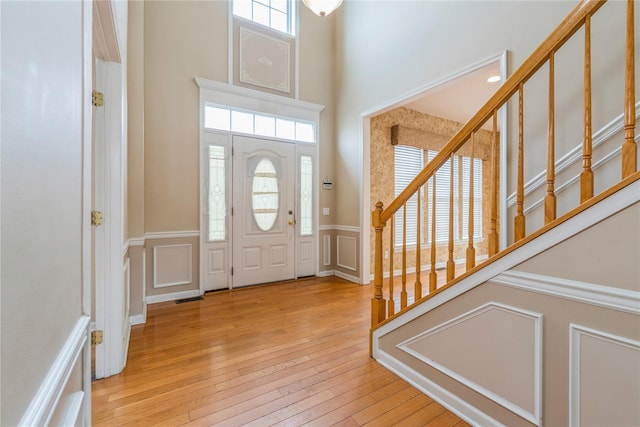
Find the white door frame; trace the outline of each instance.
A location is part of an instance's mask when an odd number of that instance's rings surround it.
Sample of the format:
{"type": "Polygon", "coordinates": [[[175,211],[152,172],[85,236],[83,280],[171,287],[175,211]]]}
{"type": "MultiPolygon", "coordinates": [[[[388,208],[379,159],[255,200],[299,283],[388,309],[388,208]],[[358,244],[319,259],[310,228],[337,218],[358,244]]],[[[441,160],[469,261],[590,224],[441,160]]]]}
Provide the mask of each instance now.
{"type": "MultiPolygon", "coordinates": [[[[193,78],[200,89],[199,109],[200,113],[200,170],[200,192],[201,208],[199,213],[200,217],[200,293],[205,293],[205,271],[207,252],[205,248],[205,237],[206,226],[204,222],[204,216],[205,202],[203,194],[205,189],[205,149],[207,145],[205,134],[222,133],[217,131],[213,132],[204,128],[204,105],[213,104],[279,116],[308,121],[316,124],[316,142],[313,146],[314,154],[314,185],[318,191],[314,191],[314,201],[315,213],[312,227],[319,237],[319,188],[318,148],[320,143],[319,129],[320,125],[320,113],[326,108],[321,105],[275,95],[268,93],[197,77],[193,78]]],[[[314,242],[315,255],[315,274],[319,265],[319,238],[314,242]]],[[[230,146],[232,133],[228,132],[228,146],[230,146]]],[[[296,153],[296,165],[298,162],[298,157],[296,153]]],[[[231,283],[230,276],[226,280],[231,283]]]]}
{"type": "Polygon", "coordinates": [[[119,49],[115,21],[115,7],[112,1],[94,3],[94,34],[97,38],[94,50],[103,57],[95,60],[96,76],[96,88],[102,92],[104,97],[104,107],[98,107],[104,110],[95,116],[95,142],[94,163],[96,178],[94,185],[94,209],[103,212],[104,223],[95,229],[95,328],[103,331],[104,342],[96,346],[95,378],[101,378],[120,373],[125,366],[130,326],[126,310],[128,303],[126,299],[128,281],[124,280],[123,265],[124,229],[123,231],[125,185],[126,181],[126,151],[125,90],[126,84],[123,64],[119,49]]]}

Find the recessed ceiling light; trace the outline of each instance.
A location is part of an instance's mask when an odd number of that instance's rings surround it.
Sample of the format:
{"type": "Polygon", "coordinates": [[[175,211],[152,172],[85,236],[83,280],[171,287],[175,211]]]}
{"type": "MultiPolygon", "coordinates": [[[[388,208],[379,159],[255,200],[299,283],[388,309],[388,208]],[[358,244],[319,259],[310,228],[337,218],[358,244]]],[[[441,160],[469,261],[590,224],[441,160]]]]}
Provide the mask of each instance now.
{"type": "Polygon", "coordinates": [[[491,83],[495,83],[500,81],[501,80],[501,76],[497,75],[493,75],[495,76],[489,76],[491,77],[487,78],[487,82],[491,83]]]}

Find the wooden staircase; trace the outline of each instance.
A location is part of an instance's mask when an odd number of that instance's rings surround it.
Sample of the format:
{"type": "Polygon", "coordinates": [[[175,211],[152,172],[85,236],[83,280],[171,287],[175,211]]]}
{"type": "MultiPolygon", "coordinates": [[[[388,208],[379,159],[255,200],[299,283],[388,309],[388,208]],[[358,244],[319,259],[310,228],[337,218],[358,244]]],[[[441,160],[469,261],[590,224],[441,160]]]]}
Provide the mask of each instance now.
{"type": "MultiPolygon", "coordinates": [[[[398,212],[406,214],[407,202],[417,194],[417,215],[431,224],[433,230],[436,225],[436,197],[426,201],[430,186],[435,190],[437,172],[462,151],[473,154],[476,135],[487,123],[491,123],[493,139],[491,146],[491,181],[489,194],[490,230],[486,238],[488,242],[488,259],[476,265],[474,241],[474,215],[469,215],[465,277],[493,262],[501,256],[590,206],[594,200],[594,173],[592,169],[593,135],[592,126],[591,37],[591,18],[606,1],[583,0],[517,70],[513,73],[487,102],[448,142],[404,190],[385,209],[382,202],[378,202],[372,214],[372,225],[375,231],[374,262],[374,289],[371,307],[371,323],[373,328],[395,315],[398,301],[401,312],[423,302],[441,290],[454,285],[457,281],[454,257],[453,208],[454,201],[453,168],[450,168],[449,231],[446,265],[446,285],[440,288],[436,286],[437,274],[436,245],[435,239],[431,239],[428,278],[428,286],[423,286],[421,275],[423,255],[420,244],[415,246],[415,266],[406,264],[408,248],[405,240],[400,250],[402,256],[400,292],[397,296],[397,279],[392,272],[394,256],[396,252],[393,223],[398,212]],[[582,28],[584,35],[584,66],[582,168],[580,175],[580,203],[575,209],[561,218],[557,218],[555,186],[555,119],[554,84],[556,52],[582,28]],[[524,101],[525,85],[545,64],[548,69],[548,129],[546,183],[547,192],[544,198],[544,226],[538,230],[527,230],[524,209],[525,190],[524,185],[524,101]],[[513,219],[513,240],[508,247],[499,247],[498,213],[500,180],[498,157],[499,144],[498,113],[501,108],[508,108],[510,103],[517,105],[517,118],[516,213],[513,219]],[[408,303],[406,275],[408,269],[415,271],[414,298],[413,304],[408,303]],[[385,264],[383,257],[386,241],[391,255],[385,264]],[[425,207],[431,203],[431,218],[425,218],[425,207]],[[389,276],[386,288],[383,279],[385,271],[389,276]]],[[[624,139],[621,157],[621,184],[626,179],[634,179],[637,168],[637,145],[635,141],[635,84],[634,1],[628,0],[626,10],[625,82],[624,91],[620,96],[624,111],[624,139]]],[[[469,173],[469,211],[473,212],[473,173],[469,173]]],[[[420,229],[422,221],[417,221],[417,235],[424,237],[426,231],[420,229]]]]}
{"type": "MultiPolygon", "coordinates": [[[[640,331],[632,325],[640,325],[640,283],[633,276],[624,287],[548,276],[546,271],[520,271],[523,265],[537,256],[551,258],[552,248],[559,247],[589,229],[617,230],[617,216],[626,217],[632,255],[617,270],[624,269],[640,255],[640,176],[635,132],[636,120],[634,1],[626,1],[624,36],[624,90],[619,96],[623,109],[618,178],[595,181],[593,111],[599,99],[592,99],[592,19],[606,1],[583,0],[466,124],[445,145],[405,189],[386,207],[379,201],[371,215],[375,235],[373,296],[371,302],[370,353],[374,358],[473,425],[540,425],[544,424],[579,425],[581,420],[614,423],[614,419],[598,419],[597,409],[589,413],[586,406],[598,407],[589,388],[580,385],[581,374],[607,383],[602,393],[614,396],[606,404],[636,421],[637,405],[616,394],[618,388],[637,387],[640,370],[640,331]],[[556,53],[577,35],[584,36],[582,105],[574,107],[582,117],[581,165],[572,197],[564,197],[559,209],[558,185],[556,174],[556,118],[566,112],[556,107],[556,53]],[[528,230],[525,203],[525,89],[530,80],[544,78],[547,71],[548,100],[545,144],[532,140],[546,156],[545,192],[538,222],[543,225],[528,230]],[[489,145],[490,183],[484,186],[482,208],[485,226],[481,239],[474,233],[474,169],[468,175],[469,182],[454,189],[454,158],[472,157],[479,149],[477,138],[488,123],[492,133],[489,145]],[[502,331],[478,330],[478,341],[498,340],[498,350],[486,350],[472,343],[462,344],[451,337],[471,336],[459,331],[492,318],[523,325],[515,335],[496,338],[502,331]],[[437,206],[436,178],[440,180],[444,169],[448,175],[448,241],[436,242],[437,206]],[[512,157],[512,170],[500,170],[499,111],[504,108],[510,113],[512,128],[507,131],[517,152],[512,157]],[[516,199],[511,217],[499,218],[501,182],[509,179],[516,199]],[[499,382],[485,379],[477,370],[499,370],[502,365],[516,383],[521,381],[528,397],[522,399],[508,375],[499,382]],[[454,237],[454,203],[467,209],[466,238],[461,242],[459,229],[454,237]],[[415,211],[417,243],[407,244],[407,209],[415,211]],[[603,354],[587,350],[587,338],[606,343],[603,354]],[[464,262],[454,260],[455,245],[466,244],[464,262]],[[617,360],[615,351],[623,346],[632,365],[617,360]],[[500,224],[512,223],[509,237],[500,239],[500,224]],[[482,238],[488,257],[476,257],[476,247],[482,238]],[[530,344],[518,342],[522,335],[532,342],[532,351],[517,353],[530,344]],[[543,319],[561,330],[562,334],[543,329],[543,319]],[[594,359],[604,368],[589,370],[585,366],[594,359]],[[547,310],[546,306],[563,307],[564,303],[571,317],[558,310],[547,310]],[[465,187],[466,204],[454,199],[465,187]],[[569,208],[566,202],[572,198],[578,201],[569,208]],[[584,374],[580,369],[581,356],[585,365],[584,374]],[[517,367],[522,356],[524,371],[517,367]],[[446,341],[448,348],[437,347],[446,341]],[[477,372],[465,370],[472,365],[477,372]],[[504,356],[514,350],[514,357],[504,356]]],[[[592,263],[598,263],[598,254],[622,249],[603,247],[594,240],[592,263]]],[[[625,395],[640,399],[640,392],[625,395]]]]}

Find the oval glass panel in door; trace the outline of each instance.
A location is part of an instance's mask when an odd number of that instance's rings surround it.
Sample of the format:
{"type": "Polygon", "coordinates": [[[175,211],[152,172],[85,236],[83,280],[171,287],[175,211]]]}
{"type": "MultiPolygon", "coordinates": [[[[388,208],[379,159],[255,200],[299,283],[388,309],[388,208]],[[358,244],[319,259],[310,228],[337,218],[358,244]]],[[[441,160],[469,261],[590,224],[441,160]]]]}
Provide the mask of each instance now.
{"type": "Polygon", "coordinates": [[[263,158],[258,163],[254,171],[252,183],[252,207],[254,219],[258,227],[263,231],[267,231],[272,228],[277,218],[279,202],[279,191],[275,166],[269,159],[263,158]]]}

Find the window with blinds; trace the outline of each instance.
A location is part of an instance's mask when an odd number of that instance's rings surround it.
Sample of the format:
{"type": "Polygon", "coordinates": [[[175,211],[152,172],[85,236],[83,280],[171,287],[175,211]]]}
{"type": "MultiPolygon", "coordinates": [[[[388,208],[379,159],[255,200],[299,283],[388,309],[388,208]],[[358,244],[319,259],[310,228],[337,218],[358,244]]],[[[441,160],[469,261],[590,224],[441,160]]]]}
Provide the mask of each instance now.
{"type": "MultiPolygon", "coordinates": [[[[435,210],[436,226],[435,235],[436,243],[448,242],[451,181],[451,168],[453,168],[453,227],[454,241],[466,241],[468,237],[468,221],[470,201],[469,196],[471,165],[473,160],[473,169],[474,188],[473,194],[474,238],[482,238],[482,160],[463,156],[454,156],[453,165],[450,158],[436,173],[435,178],[436,184],[435,189],[436,205],[435,210]]],[[[395,196],[399,195],[430,160],[434,158],[437,152],[432,150],[425,151],[415,147],[396,145],[395,150],[394,178],[395,186],[395,196]]],[[[423,189],[420,193],[421,201],[421,213],[417,213],[417,195],[413,196],[406,204],[407,213],[406,222],[406,242],[408,246],[414,246],[418,240],[417,231],[418,220],[424,232],[420,239],[421,244],[425,243],[424,236],[429,244],[432,238],[430,221],[432,217],[433,177],[423,188],[427,191],[425,203],[423,189]]],[[[401,208],[395,215],[395,246],[402,246],[403,238],[404,212],[401,208]]]]}
{"type": "MultiPolygon", "coordinates": [[[[396,145],[394,152],[394,185],[396,198],[400,194],[423,168],[423,158],[424,150],[417,148],[408,146],[396,145]]],[[[406,245],[416,245],[417,239],[417,221],[423,218],[419,218],[417,210],[417,193],[405,203],[407,227],[406,228],[406,245]]],[[[402,208],[396,212],[394,221],[395,227],[394,233],[396,246],[401,246],[403,243],[403,233],[404,213],[402,208]]],[[[422,238],[420,243],[423,243],[422,238]]]]}

